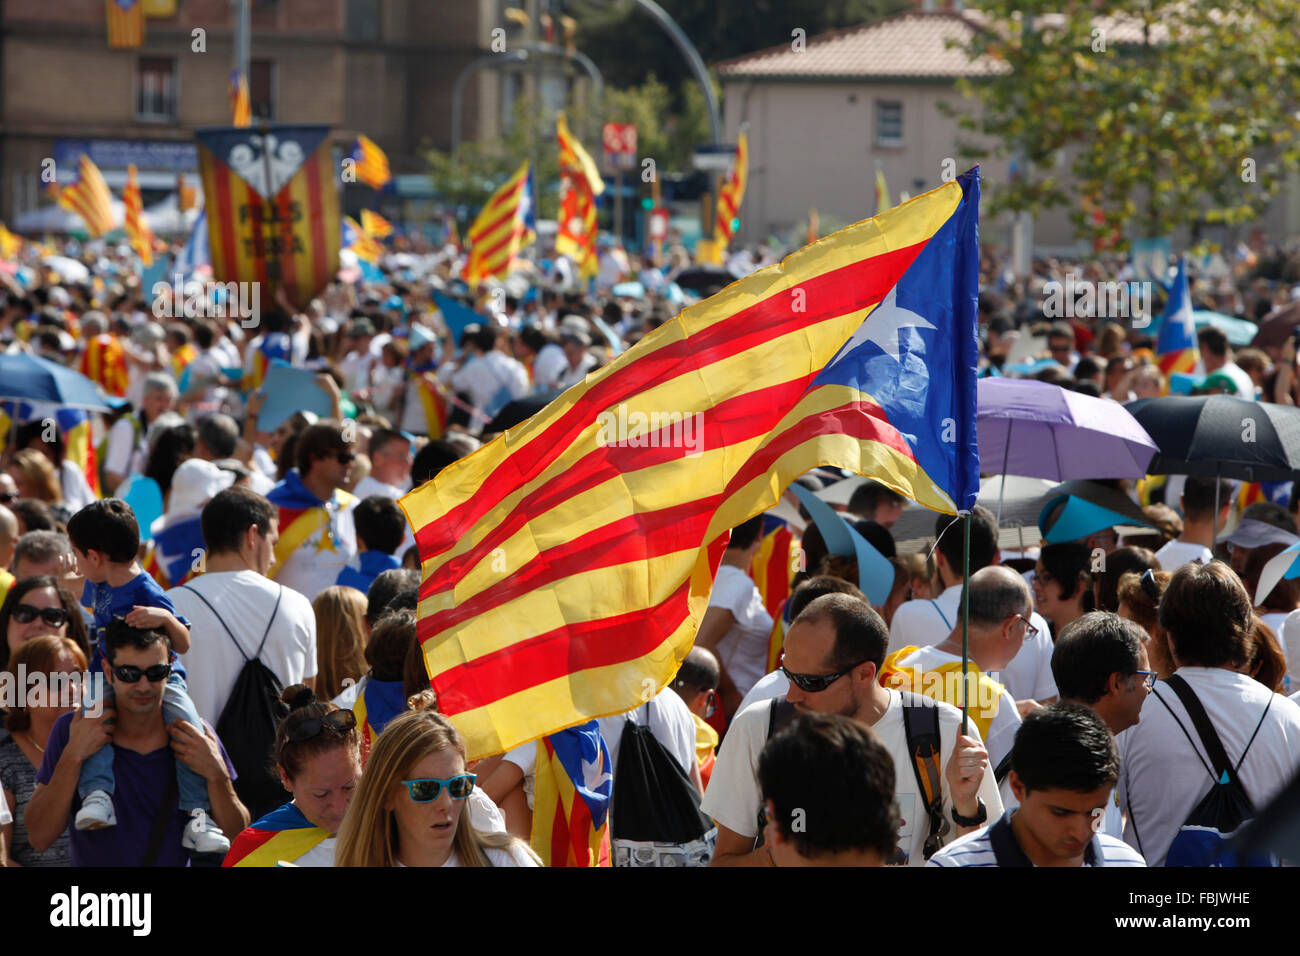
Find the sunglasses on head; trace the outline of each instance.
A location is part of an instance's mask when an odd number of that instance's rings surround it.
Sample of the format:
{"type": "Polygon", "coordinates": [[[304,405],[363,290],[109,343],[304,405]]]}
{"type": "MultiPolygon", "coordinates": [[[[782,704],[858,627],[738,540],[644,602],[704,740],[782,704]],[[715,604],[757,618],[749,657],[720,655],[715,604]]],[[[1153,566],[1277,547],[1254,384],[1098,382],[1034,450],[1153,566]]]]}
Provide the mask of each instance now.
{"type": "Polygon", "coordinates": [[[790,671],[782,664],[781,669],[790,682],[806,693],[818,693],[826,689],[841,678],[851,672],[866,661],[861,661],[843,670],[827,675],[796,674],[790,671]]]}
{"type": "Polygon", "coordinates": [[[465,799],[473,792],[477,775],[470,773],[465,773],[448,779],[424,778],[400,781],[407,787],[412,802],[425,803],[436,800],[445,785],[452,799],[465,799]]]}
{"type": "Polygon", "coordinates": [[[157,664],[144,669],[133,665],[125,665],[113,667],[113,672],[117,679],[128,684],[136,684],[143,675],[150,682],[154,683],[163,681],[172,673],[172,666],[168,664],[157,664]]]}
{"type": "Polygon", "coordinates": [[[38,616],[48,625],[52,627],[61,627],[67,623],[68,619],[67,612],[61,608],[40,608],[24,603],[20,603],[13,609],[12,616],[15,621],[21,624],[28,624],[34,621],[38,616]]]}
{"type": "Polygon", "coordinates": [[[311,716],[302,718],[286,729],[287,737],[290,742],[299,742],[316,737],[326,728],[341,733],[346,733],[356,727],[356,719],[353,711],[346,709],[339,709],[322,716],[311,716]]]}

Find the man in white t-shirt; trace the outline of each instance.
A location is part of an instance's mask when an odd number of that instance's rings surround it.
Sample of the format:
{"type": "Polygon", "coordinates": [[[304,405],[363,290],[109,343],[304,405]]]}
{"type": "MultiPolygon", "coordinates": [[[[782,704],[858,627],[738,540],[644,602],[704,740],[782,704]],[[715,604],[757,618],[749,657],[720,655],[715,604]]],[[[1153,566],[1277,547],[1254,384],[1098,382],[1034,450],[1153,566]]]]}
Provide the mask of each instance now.
{"type": "Polygon", "coordinates": [[[1204,709],[1241,784],[1256,810],[1264,807],[1300,770],[1300,707],[1243,673],[1252,644],[1252,600],[1234,573],[1220,561],[1204,565],[1186,564],[1174,572],[1160,603],[1160,624],[1167,634],[1176,672],[1157,685],[1143,704],[1140,722],[1128,731],[1122,748],[1121,801],[1128,814],[1124,837],[1153,866],[1165,866],[1171,845],[1189,815],[1220,777],[1173,683],[1181,679],[1204,709]]]}
{"type": "Polygon", "coordinates": [[[201,520],[206,549],[206,571],[188,584],[166,592],[176,607],[192,624],[190,649],[182,658],[188,673],[188,690],[201,717],[216,725],[247,659],[255,655],[286,687],[300,682],[312,686],[316,672],[316,620],[308,598],[265,577],[274,560],[274,550],[278,534],[276,509],[264,498],[247,489],[235,487],[218,493],[203,509],[201,520]]]}
{"type": "MultiPolygon", "coordinates": [[[[1022,576],[1002,566],[989,566],[974,573],[970,579],[969,662],[980,674],[973,686],[976,697],[969,707],[970,720],[979,726],[994,768],[1009,754],[1021,719],[1015,700],[1003,686],[987,675],[1002,670],[1023,644],[1034,636],[1028,615],[1033,601],[1022,576]]],[[[962,702],[962,628],[958,624],[940,644],[902,649],[887,657],[882,667],[882,682],[886,686],[915,691],[956,706],[962,702]]]]}
{"type": "Polygon", "coordinates": [[[1232,486],[1226,479],[1187,477],[1179,499],[1183,514],[1183,533],[1177,538],[1168,542],[1155,553],[1162,569],[1172,571],[1185,564],[1195,562],[1203,564],[1213,560],[1212,550],[1216,524],[1215,506],[1217,488],[1218,506],[1217,527],[1222,528],[1226,521],[1234,499],[1232,486]]]}
{"type": "MultiPolygon", "coordinates": [[[[809,604],[791,626],[785,642],[784,670],[791,682],[786,699],[798,713],[834,713],[850,717],[871,728],[895,759],[895,793],[901,816],[899,847],[911,865],[920,866],[930,827],[905,728],[903,695],[881,686],[876,677],[885,655],[887,633],[883,620],[862,601],[845,594],[827,594],[809,604]]],[[[701,807],[719,826],[713,866],[772,866],[767,850],[753,848],[759,833],[758,814],[761,803],[757,774],[759,759],[772,729],[774,700],[766,698],[738,713],[728,728],[701,807]]],[[[981,825],[981,815],[996,817],[1003,807],[988,769],[988,756],[972,724],[966,737],[959,736],[960,714],[952,706],[937,704],[940,734],[939,771],[948,839],[981,825]],[[961,826],[954,814],[980,822],[961,826]]]]}
{"type": "Polygon", "coordinates": [[[107,486],[105,493],[111,493],[130,475],[143,474],[147,461],[149,448],[147,438],[150,425],[162,414],[172,409],[178,398],[177,386],[172,377],[164,372],[148,374],[143,380],[141,405],[139,411],[130,412],[118,419],[109,431],[104,467],[107,486]]]}
{"type": "Polygon", "coordinates": [[[734,529],[717,573],[707,609],[697,634],[695,644],[714,653],[721,665],[718,693],[724,714],[734,714],[744,696],[766,672],[769,643],[773,621],[763,604],[762,595],[747,571],[761,545],[763,517],[759,514],[734,529]]]}
{"type": "Polygon", "coordinates": [[[410,440],[399,432],[389,429],[380,428],[375,430],[369,441],[370,473],[357,484],[353,493],[359,500],[373,495],[381,495],[396,500],[410,490],[410,476],[413,457],[410,440]]]}
{"type": "MultiPolygon", "coordinates": [[[[955,517],[940,515],[936,523],[938,546],[934,553],[938,577],[944,589],[936,599],[907,601],[897,608],[890,626],[890,654],[910,645],[921,647],[940,643],[960,624],[963,547],[962,528],[955,517]]],[[[1009,664],[999,672],[990,675],[1001,683],[1018,702],[1023,702],[1022,713],[1039,704],[1048,704],[1058,697],[1050,666],[1053,645],[1048,624],[1036,611],[1029,615],[1029,623],[1036,632],[1018,651],[1009,664]]],[[[996,518],[984,506],[974,508],[971,528],[970,565],[972,574],[998,562],[996,518]]]]}

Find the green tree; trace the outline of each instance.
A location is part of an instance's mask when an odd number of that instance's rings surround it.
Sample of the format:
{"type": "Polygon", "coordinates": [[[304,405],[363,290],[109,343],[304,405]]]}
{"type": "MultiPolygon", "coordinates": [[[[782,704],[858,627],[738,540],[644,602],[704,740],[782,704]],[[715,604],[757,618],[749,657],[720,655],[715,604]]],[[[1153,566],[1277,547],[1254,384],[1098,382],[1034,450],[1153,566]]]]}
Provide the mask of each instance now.
{"type": "Polygon", "coordinates": [[[1015,181],[990,189],[990,211],[1026,211],[1035,214],[1053,206],[1073,206],[1071,217],[1079,237],[1100,238],[1113,234],[1158,236],[1202,221],[1238,224],[1259,216],[1300,160],[1300,36],[1293,27],[1294,3],[1263,4],[1250,0],[1220,0],[1212,5],[1176,0],[1111,0],[1103,18],[1093,0],[973,0],[987,19],[986,29],[975,32],[965,52],[1003,65],[1000,74],[958,84],[978,107],[961,116],[961,126],[995,146],[962,150],[967,157],[1021,155],[1027,162],[1015,181]],[[1024,26],[1024,15],[1034,16],[1032,29],[1024,26]]]}

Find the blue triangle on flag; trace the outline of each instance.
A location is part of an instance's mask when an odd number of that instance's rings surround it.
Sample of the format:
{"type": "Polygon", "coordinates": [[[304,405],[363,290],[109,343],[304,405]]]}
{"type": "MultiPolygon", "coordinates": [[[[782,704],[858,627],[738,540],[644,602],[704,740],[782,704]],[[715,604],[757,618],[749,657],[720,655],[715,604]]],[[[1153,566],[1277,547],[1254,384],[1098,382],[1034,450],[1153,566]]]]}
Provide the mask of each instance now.
{"type": "Polygon", "coordinates": [[[1225,769],[1222,774],[1218,782],[1221,785],[1225,785],[1229,783],[1229,775],[1227,770],[1225,769]]]}

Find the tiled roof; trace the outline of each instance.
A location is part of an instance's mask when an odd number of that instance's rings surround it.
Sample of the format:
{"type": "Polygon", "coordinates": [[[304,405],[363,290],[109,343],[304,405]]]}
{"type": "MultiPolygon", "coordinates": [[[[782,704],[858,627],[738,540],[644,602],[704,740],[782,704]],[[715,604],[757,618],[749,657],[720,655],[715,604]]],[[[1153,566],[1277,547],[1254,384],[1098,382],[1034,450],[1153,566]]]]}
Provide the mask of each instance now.
{"type": "Polygon", "coordinates": [[[963,45],[978,27],[961,13],[936,12],[932,13],[903,13],[878,22],[809,37],[802,52],[794,51],[791,42],[716,64],[716,71],[723,80],[734,78],[823,78],[896,77],[903,78],[982,77],[1006,69],[1004,65],[988,59],[970,61],[960,48],[946,46],[949,38],[963,45]]]}

